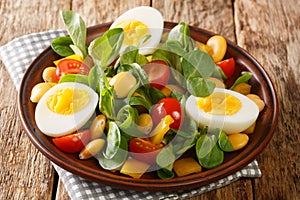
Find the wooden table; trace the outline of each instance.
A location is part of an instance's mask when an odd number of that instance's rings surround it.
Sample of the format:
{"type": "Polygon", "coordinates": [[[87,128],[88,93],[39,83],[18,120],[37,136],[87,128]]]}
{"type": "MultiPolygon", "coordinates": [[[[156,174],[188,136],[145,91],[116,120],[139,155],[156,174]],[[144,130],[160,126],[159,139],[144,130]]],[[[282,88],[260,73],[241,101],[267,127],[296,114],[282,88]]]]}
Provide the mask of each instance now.
{"type": "MultiPolygon", "coordinates": [[[[166,21],[182,21],[220,34],[233,41],[248,51],[262,64],[272,79],[277,92],[279,103],[279,123],[273,138],[264,151],[257,158],[263,177],[255,179],[241,179],[225,187],[204,194],[191,199],[300,199],[300,125],[300,94],[300,0],[294,0],[205,0],[134,0],[130,1],[112,0],[63,0],[59,1],[27,0],[20,1],[14,0],[0,0],[0,46],[16,37],[34,32],[46,31],[50,29],[64,28],[62,21],[59,14],[61,10],[71,9],[79,13],[84,19],[88,26],[113,20],[123,12],[136,6],[145,5],[150,5],[161,11],[166,21]]],[[[0,148],[1,156],[0,199],[69,199],[68,195],[48,159],[43,156],[31,143],[22,128],[18,116],[16,103],[17,93],[11,80],[2,62],[0,62],[0,93],[1,99],[0,104],[1,116],[0,137],[1,141],[0,148]]]]}

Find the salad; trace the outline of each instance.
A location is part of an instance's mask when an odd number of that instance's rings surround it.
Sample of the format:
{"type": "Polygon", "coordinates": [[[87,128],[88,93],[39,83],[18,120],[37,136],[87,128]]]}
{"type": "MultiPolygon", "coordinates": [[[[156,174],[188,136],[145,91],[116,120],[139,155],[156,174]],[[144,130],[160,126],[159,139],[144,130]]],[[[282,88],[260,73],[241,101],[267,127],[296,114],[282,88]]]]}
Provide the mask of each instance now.
{"type": "Polygon", "coordinates": [[[216,167],[224,162],[224,154],[241,149],[249,142],[248,134],[255,133],[255,123],[259,114],[264,108],[264,102],[258,95],[252,94],[249,82],[253,74],[243,71],[231,86],[223,83],[236,73],[235,58],[226,58],[227,46],[226,40],[220,35],[213,36],[204,43],[193,40],[190,36],[188,24],[181,22],[170,30],[164,30],[162,16],[155,8],[141,6],[128,11],[117,19],[105,33],[87,44],[87,33],[84,21],[78,14],[71,11],[62,11],[62,17],[69,35],[57,38],[52,41],[51,47],[62,58],[53,62],[53,66],[45,68],[42,75],[44,82],[39,83],[32,88],[30,100],[36,104],[35,119],[38,127],[61,151],[78,154],[78,159],[97,159],[100,167],[107,170],[116,171],[134,178],[141,178],[145,173],[155,171],[158,177],[164,179],[187,175],[216,167]]]}

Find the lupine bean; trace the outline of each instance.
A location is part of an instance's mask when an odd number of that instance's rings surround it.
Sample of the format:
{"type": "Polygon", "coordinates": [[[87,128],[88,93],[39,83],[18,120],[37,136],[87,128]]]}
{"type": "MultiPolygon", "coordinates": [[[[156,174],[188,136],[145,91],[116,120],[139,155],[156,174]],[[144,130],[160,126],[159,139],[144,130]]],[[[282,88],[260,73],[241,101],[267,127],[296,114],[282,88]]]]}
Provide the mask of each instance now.
{"type": "Polygon", "coordinates": [[[116,95],[118,98],[122,98],[126,97],[136,84],[137,82],[135,77],[129,72],[123,72],[119,73],[112,78],[109,83],[114,86],[114,90],[116,95]]]}
{"type": "Polygon", "coordinates": [[[56,67],[48,67],[46,68],[45,68],[43,72],[42,77],[45,82],[56,82],[56,67]]]}
{"type": "Polygon", "coordinates": [[[79,155],[79,158],[82,159],[87,159],[92,157],[93,156],[94,156],[101,151],[105,143],[105,140],[103,139],[97,139],[90,141],[82,150],[79,155]]]}
{"type": "Polygon", "coordinates": [[[255,94],[249,94],[246,96],[256,103],[259,109],[259,113],[260,112],[264,109],[265,105],[264,101],[257,95],[255,94]]]}
{"type": "Polygon", "coordinates": [[[35,85],[32,89],[30,99],[33,103],[35,103],[39,102],[39,101],[44,94],[53,86],[53,84],[46,82],[41,82],[43,83],[39,83],[35,85]]]}
{"type": "Polygon", "coordinates": [[[104,131],[106,124],[106,119],[105,115],[101,115],[103,114],[99,115],[93,120],[93,121],[90,128],[91,134],[91,140],[96,139],[101,137],[104,131]]]}

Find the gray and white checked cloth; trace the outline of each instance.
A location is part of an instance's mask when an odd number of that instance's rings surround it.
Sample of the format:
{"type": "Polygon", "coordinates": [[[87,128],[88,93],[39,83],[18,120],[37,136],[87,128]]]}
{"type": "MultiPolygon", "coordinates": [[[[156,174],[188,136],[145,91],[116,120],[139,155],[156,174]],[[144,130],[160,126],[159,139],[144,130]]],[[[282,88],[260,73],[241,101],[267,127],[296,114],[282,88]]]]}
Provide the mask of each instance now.
{"type": "MultiPolygon", "coordinates": [[[[261,172],[255,159],[254,161],[241,170],[235,173],[213,183],[200,187],[194,189],[171,192],[140,192],[132,190],[122,190],[108,186],[106,186],[95,183],[73,174],[61,168],[53,163],[53,165],[59,176],[60,176],[69,195],[74,200],[81,200],[86,199],[90,200],[121,199],[146,199],[150,200],[163,199],[183,199],[204,193],[227,185],[237,180],[242,177],[253,178],[261,177],[261,172]]],[[[25,71],[32,61],[46,48],[50,45],[52,40],[57,37],[68,34],[65,30],[49,30],[51,31],[34,33],[16,38],[4,45],[0,47],[0,56],[18,91],[19,86],[25,71]]]]}

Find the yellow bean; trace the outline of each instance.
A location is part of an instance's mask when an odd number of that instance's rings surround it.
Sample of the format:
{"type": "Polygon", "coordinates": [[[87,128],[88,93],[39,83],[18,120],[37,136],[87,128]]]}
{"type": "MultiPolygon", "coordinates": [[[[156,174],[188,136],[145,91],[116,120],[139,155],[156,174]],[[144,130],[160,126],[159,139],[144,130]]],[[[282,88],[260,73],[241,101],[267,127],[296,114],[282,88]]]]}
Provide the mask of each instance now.
{"type": "Polygon", "coordinates": [[[93,156],[94,156],[99,153],[102,149],[105,143],[105,140],[103,139],[97,139],[93,140],[87,144],[84,148],[85,149],[82,149],[79,155],[79,158],[82,159],[87,159],[92,157],[93,156]]]}
{"type": "Polygon", "coordinates": [[[251,85],[246,83],[241,83],[237,85],[232,89],[235,91],[244,95],[246,95],[250,94],[251,89],[251,85]]]}
{"type": "Polygon", "coordinates": [[[152,119],[150,115],[146,113],[142,113],[144,114],[140,114],[138,118],[138,127],[139,125],[138,129],[142,132],[146,134],[150,133],[152,129],[153,125],[153,123],[152,119]]]}
{"type": "Polygon", "coordinates": [[[249,139],[248,135],[247,134],[239,133],[235,133],[237,134],[232,134],[228,135],[228,139],[232,145],[233,149],[234,150],[238,150],[244,147],[248,143],[249,139]]]}
{"type": "Polygon", "coordinates": [[[219,35],[216,35],[209,38],[206,44],[210,49],[208,53],[211,55],[214,61],[214,62],[218,62],[222,60],[227,50],[227,43],[225,38],[219,35]]]}
{"type": "Polygon", "coordinates": [[[43,72],[42,77],[45,82],[56,82],[56,67],[48,67],[44,69],[43,72]]]}
{"type": "Polygon", "coordinates": [[[247,134],[251,134],[254,133],[255,128],[256,124],[256,122],[253,123],[253,124],[244,131],[243,132],[247,134]]]}
{"type": "Polygon", "coordinates": [[[257,95],[255,94],[248,94],[247,97],[249,98],[254,102],[255,102],[259,109],[259,113],[260,112],[264,109],[265,105],[264,101],[257,95]]]}
{"type": "Polygon", "coordinates": [[[212,77],[210,77],[205,79],[213,82],[214,82],[217,88],[225,88],[225,84],[223,83],[224,82],[219,79],[212,77]]]}
{"type": "Polygon", "coordinates": [[[52,83],[44,82],[43,83],[39,83],[35,85],[32,89],[30,99],[33,103],[37,103],[41,98],[53,85],[52,83]]]}
{"type": "Polygon", "coordinates": [[[195,42],[196,47],[197,47],[201,50],[207,53],[211,52],[211,51],[210,47],[205,44],[198,41],[195,42]]]}
{"type": "Polygon", "coordinates": [[[105,115],[101,115],[103,114],[99,115],[93,120],[93,121],[90,128],[91,134],[91,140],[96,139],[101,137],[104,131],[106,124],[106,119],[105,115]]]}

